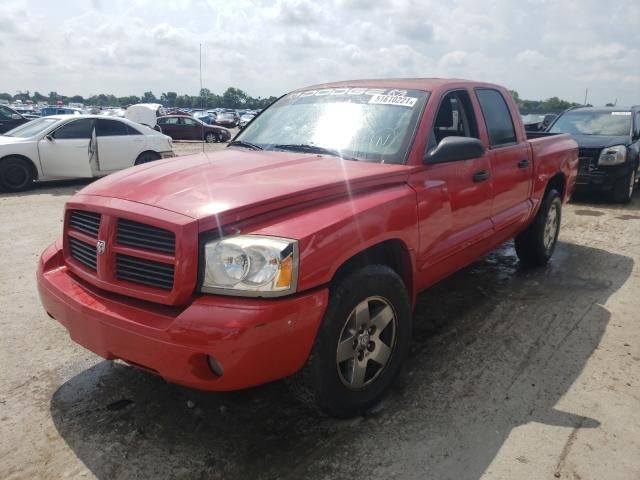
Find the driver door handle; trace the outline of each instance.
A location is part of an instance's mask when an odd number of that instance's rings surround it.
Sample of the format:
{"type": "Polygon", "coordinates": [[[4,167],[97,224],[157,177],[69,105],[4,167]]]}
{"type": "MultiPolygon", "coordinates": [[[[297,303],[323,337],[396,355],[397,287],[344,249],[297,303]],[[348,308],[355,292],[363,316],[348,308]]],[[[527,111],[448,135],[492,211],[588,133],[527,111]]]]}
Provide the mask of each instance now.
{"type": "Polygon", "coordinates": [[[476,172],[472,177],[474,182],[478,183],[486,180],[490,177],[490,173],[486,170],[481,170],[483,171],[476,172]]]}
{"type": "Polygon", "coordinates": [[[523,169],[528,168],[530,163],[529,164],[529,160],[525,159],[518,161],[518,168],[523,169]]]}

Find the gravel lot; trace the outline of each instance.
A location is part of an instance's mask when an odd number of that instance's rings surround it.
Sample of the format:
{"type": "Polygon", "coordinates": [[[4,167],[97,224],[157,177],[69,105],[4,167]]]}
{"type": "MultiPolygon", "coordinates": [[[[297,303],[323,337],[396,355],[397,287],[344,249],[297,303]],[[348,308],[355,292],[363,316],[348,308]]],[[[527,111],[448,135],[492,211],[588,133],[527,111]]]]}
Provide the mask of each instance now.
{"type": "MultiPolygon", "coordinates": [[[[621,207],[595,197],[571,204],[565,209],[559,247],[549,268],[523,271],[519,266],[510,243],[423,294],[419,302],[412,355],[400,379],[381,405],[365,417],[342,422],[318,416],[293,399],[284,381],[239,393],[203,393],[176,386],[120,363],[106,362],[70,341],[64,328],[47,317],[39,302],[34,278],[38,254],[60,234],[63,203],[84,184],[80,182],[57,182],[20,194],[0,194],[0,249],[3,253],[0,278],[0,479],[66,478],[134,479],[356,479],[542,479],[546,478],[627,480],[640,478],[640,266],[640,193],[630,206],[621,207]]],[[[202,143],[178,143],[175,150],[183,154],[202,150],[202,143]]],[[[225,145],[212,144],[204,148],[215,151],[225,145]]]]}

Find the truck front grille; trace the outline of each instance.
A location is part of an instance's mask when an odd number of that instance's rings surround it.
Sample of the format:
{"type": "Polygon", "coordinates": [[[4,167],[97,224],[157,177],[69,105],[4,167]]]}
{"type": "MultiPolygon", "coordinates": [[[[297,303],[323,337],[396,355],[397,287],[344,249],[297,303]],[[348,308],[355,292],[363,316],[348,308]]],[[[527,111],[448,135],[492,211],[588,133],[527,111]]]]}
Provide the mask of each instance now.
{"type": "Polygon", "coordinates": [[[97,258],[96,247],[72,237],[68,237],[71,256],[77,261],[95,272],[97,268],[97,258]]]}
{"type": "Polygon", "coordinates": [[[580,148],[578,153],[579,157],[578,175],[589,175],[601,173],[604,173],[598,164],[599,157],[602,149],[598,148],[580,148]]]}
{"type": "Polygon", "coordinates": [[[148,260],[119,253],[116,256],[116,276],[119,280],[123,280],[148,286],[168,290],[172,290],[174,282],[174,265],[165,263],[148,260]]]}
{"type": "Polygon", "coordinates": [[[69,220],[69,227],[75,230],[95,238],[97,238],[100,225],[101,217],[100,213],[91,212],[80,210],[73,210],[70,215],[69,220]]]}
{"type": "Polygon", "coordinates": [[[118,219],[117,227],[116,238],[118,244],[146,250],[150,250],[173,254],[175,253],[175,234],[170,231],[133,221],[124,219],[118,219]]]}

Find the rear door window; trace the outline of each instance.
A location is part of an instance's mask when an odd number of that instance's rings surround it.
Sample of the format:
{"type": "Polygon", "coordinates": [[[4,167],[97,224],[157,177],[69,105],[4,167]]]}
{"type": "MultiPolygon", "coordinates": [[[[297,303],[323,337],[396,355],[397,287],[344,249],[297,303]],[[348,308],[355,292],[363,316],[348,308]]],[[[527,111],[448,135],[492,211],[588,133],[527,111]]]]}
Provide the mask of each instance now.
{"type": "Polygon", "coordinates": [[[128,135],[126,125],[122,122],[116,120],[112,120],[98,119],[96,122],[96,129],[97,135],[101,137],[116,136],[124,136],[128,135]]]}
{"type": "Polygon", "coordinates": [[[476,94],[481,107],[489,138],[489,142],[492,147],[496,147],[513,144],[517,142],[514,125],[507,105],[502,95],[499,91],[492,89],[476,89],[476,94]]]}

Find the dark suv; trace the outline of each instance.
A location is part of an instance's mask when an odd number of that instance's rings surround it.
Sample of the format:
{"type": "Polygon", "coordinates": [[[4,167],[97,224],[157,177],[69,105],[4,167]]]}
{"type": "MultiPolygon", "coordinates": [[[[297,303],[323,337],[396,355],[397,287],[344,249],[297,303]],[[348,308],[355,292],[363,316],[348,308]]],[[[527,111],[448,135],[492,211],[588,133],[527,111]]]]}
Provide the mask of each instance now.
{"type": "Polygon", "coordinates": [[[565,111],[549,126],[548,133],[570,133],[579,145],[579,168],[575,191],[598,190],[609,191],[614,200],[625,204],[631,200],[638,176],[640,141],[640,105],[631,107],[579,107],[565,111]]]}
{"type": "Polygon", "coordinates": [[[17,127],[22,124],[27,122],[31,119],[26,118],[13,109],[7,106],[0,105],[0,134],[2,134],[17,127]]]}

